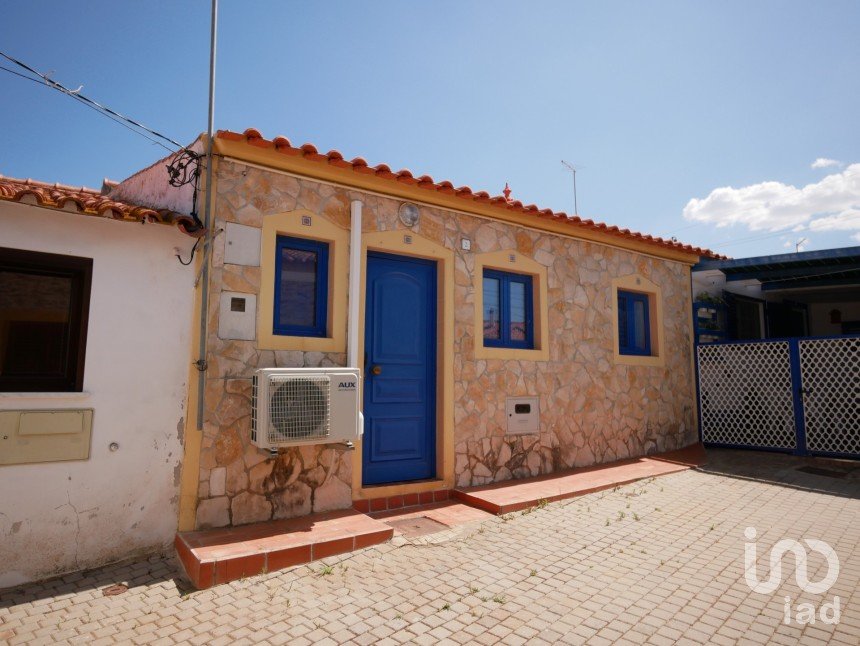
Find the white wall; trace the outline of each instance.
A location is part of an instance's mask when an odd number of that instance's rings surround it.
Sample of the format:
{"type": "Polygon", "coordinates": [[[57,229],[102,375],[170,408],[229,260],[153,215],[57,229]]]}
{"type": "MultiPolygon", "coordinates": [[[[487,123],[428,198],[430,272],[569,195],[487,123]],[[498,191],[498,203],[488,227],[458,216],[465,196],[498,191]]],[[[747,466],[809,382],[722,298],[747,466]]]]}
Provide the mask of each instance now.
{"type": "Polygon", "coordinates": [[[777,298],[761,290],[761,284],[758,280],[750,279],[739,281],[727,281],[725,276],[720,270],[706,270],[692,273],[692,285],[694,299],[703,291],[715,297],[722,297],[723,291],[727,291],[734,294],[762,300],[781,300],[781,297],[777,298]]]}
{"type": "Polygon", "coordinates": [[[181,247],[185,258],[194,241],[170,226],[115,221],[0,201],[0,246],[93,258],[92,288],[85,365],[84,392],[53,396],[0,393],[0,409],[94,408],[91,454],[87,461],[0,466],[0,588],[89,567],[164,548],[171,543],[177,524],[179,482],[189,363],[194,267],[182,267],[174,256],[174,247],[181,247]],[[120,450],[111,453],[110,443],[117,442],[120,450]]]}
{"type": "MultiPolygon", "coordinates": [[[[125,179],[111,190],[110,198],[158,209],[168,209],[180,213],[190,213],[192,208],[194,188],[191,183],[176,188],[170,185],[165,168],[177,155],[173,154],[166,157],[125,179]]],[[[187,148],[200,154],[203,150],[203,144],[199,139],[187,148]]],[[[197,204],[198,213],[203,211],[203,204],[197,204]]],[[[203,180],[203,170],[201,166],[201,184],[203,180]]]]}
{"type": "Polygon", "coordinates": [[[841,334],[841,323],[832,324],[830,314],[831,310],[839,310],[841,314],[841,321],[856,321],[860,320],[860,300],[853,302],[811,303],[809,307],[810,331],[813,336],[831,336],[841,334]]]}

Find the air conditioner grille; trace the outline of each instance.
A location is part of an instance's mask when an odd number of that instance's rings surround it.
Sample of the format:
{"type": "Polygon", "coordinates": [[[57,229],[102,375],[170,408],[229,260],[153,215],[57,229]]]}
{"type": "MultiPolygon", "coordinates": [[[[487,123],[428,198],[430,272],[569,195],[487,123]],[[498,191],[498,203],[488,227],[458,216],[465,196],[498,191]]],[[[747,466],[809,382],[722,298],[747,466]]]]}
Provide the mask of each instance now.
{"type": "Polygon", "coordinates": [[[326,376],[298,376],[270,376],[269,393],[269,422],[268,437],[270,443],[276,444],[293,440],[304,440],[329,437],[330,431],[330,378],[326,376]]]}

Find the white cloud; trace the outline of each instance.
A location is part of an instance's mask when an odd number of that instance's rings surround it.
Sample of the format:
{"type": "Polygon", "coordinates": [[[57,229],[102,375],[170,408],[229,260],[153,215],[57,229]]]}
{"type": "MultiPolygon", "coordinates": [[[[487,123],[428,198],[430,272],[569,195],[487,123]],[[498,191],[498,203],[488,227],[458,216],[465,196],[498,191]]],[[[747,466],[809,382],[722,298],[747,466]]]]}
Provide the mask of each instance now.
{"type": "Polygon", "coordinates": [[[827,158],[818,158],[811,164],[811,168],[815,169],[828,168],[828,167],[841,166],[841,162],[840,161],[827,158]]]}
{"type": "Polygon", "coordinates": [[[692,198],[683,209],[683,217],[689,221],[713,224],[719,227],[742,225],[753,231],[779,231],[784,229],[801,230],[807,226],[812,230],[820,231],[837,230],[860,230],[860,163],[850,165],[843,170],[826,176],[816,183],[809,184],[801,188],[775,181],[770,181],[739,188],[723,187],[713,190],[706,198],[692,198]]]}
{"type": "Polygon", "coordinates": [[[860,208],[851,208],[836,214],[814,219],[809,224],[809,229],[813,231],[856,230],[860,230],[860,208]]]}
{"type": "Polygon", "coordinates": [[[860,242],[860,232],[854,234],[850,237],[854,240],[858,242],[860,242]]]}

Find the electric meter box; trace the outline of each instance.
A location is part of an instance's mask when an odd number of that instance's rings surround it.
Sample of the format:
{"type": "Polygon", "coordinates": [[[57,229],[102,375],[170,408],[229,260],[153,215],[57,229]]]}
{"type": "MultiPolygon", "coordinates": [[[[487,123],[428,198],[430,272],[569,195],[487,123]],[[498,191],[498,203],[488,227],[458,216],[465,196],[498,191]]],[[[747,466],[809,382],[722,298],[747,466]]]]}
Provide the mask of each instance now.
{"type": "Polygon", "coordinates": [[[539,397],[510,397],[506,399],[507,434],[513,435],[522,434],[534,434],[539,433],[540,428],[539,417],[539,397]]]}

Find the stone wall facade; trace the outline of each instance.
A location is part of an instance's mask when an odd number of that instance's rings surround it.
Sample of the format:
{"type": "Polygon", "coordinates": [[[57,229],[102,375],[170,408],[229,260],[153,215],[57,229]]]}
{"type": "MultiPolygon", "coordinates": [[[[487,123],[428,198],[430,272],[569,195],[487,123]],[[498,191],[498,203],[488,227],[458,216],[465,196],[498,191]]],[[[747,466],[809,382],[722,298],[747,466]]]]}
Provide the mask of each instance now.
{"type": "MultiPolygon", "coordinates": [[[[454,478],[459,487],[548,473],[570,467],[597,464],[685,446],[695,441],[689,268],[684,264],[422,205],[420,221],[411,232],[454,251],[454,478]],[[549,361],[475,359],[474,279],[475,254],[502,250],[517,251],[547,267],[549,342],[549,361]],[[616,364],[613,359],[611,280],[636,273],[659,285],[662,291],[665,365],[660,367],[616,364]],[[506,436],[505,397],[536,396],[540,397],[541,432],[533,435],[506,436]],[[459,248],[462,237],[473,241],[470,252],[459,248]]],[[[209,350],[197,525],[201,528],[289,517],[351,506],[353,460],[361,460],[357,453],[324,445],[283,450],[274,458],[250,445],[250,380],[254,370],[261,367],[343,366],[347,358],[341,353],[260,350],[254,341],[221,340],[217,335],[219,294],[222,290],[260,294],[260,268],[223,263],[224,236],[218,236],[213,247],[210,289],[209,350]]],[[[304,208],[346,229],[349,225],[349,202],[362,200],[364,232],[406,229],[396,214],[401,201],[222,160],[217,171],[215,211],[217,229],[229,221],[260,228],[266,216],[304,208]]]]}

